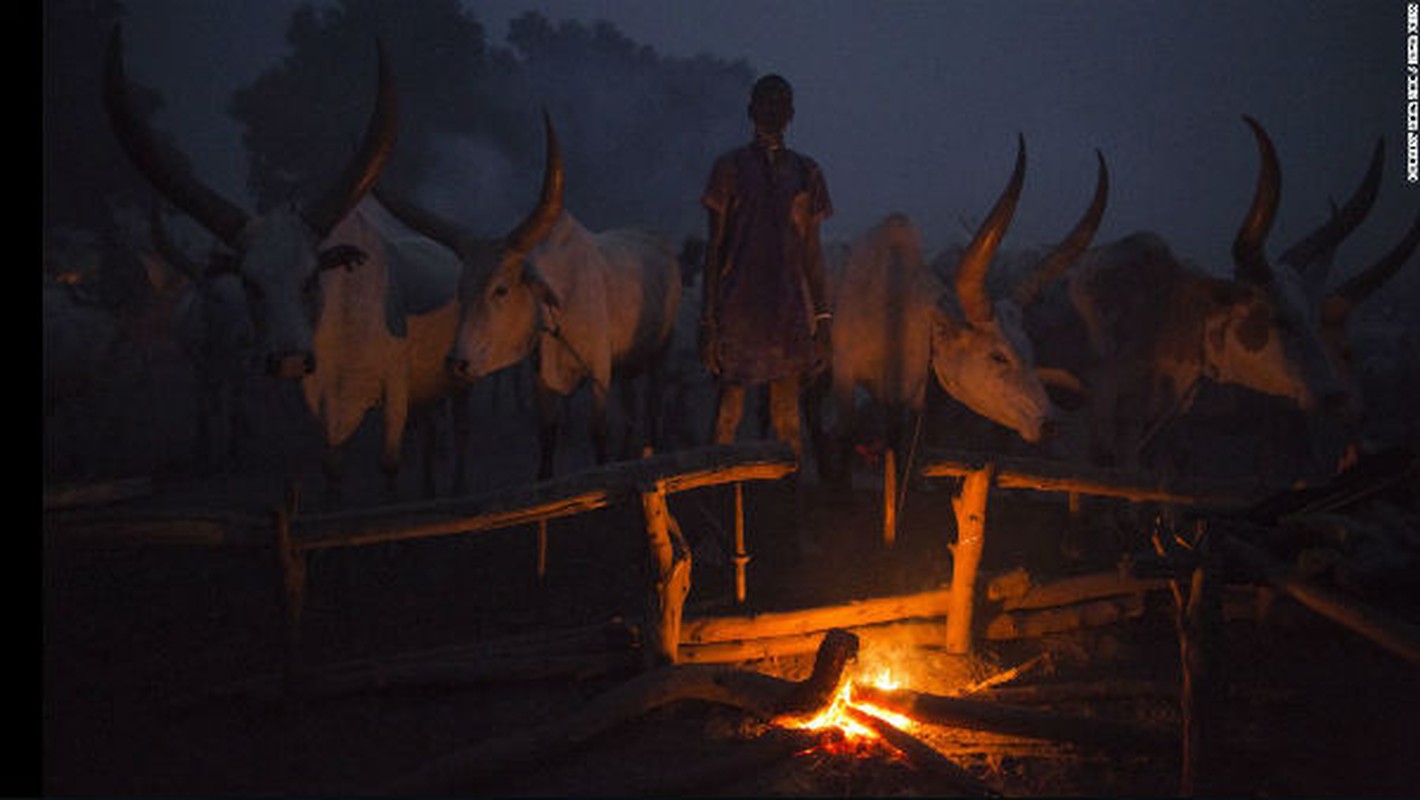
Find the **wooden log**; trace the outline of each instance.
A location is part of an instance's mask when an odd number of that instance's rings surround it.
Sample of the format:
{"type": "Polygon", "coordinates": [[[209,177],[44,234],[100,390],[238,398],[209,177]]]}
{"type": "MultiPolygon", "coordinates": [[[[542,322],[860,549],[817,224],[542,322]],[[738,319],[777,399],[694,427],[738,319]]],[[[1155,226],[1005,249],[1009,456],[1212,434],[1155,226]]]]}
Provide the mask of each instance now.
{"type": "Polygon", "coordinates": [[[1243,563],[1260,574],[1270,585],[1326,618],[1360,634],[1390,652],[1413,663],[1420,663],[1420,628],[1353,599],[1293,576],[1288,568],[1257,547],[1235,536],[1224,535],[1222,543],[1226,555],[1243,563]]]}
{"type": "MultiPolygon", "coordinates": [[[[819,647],[825,634],[822,630],[805,633],[759,638],[698,643],[687,643],[683,639],[678,651],[679,663],[738,663],[813,652],[819,647]]],[[[864,638],[872,638],[880,635],[898,645],[909,645],[923,647],[938,646],[944,637],[945,619],[939,618],[931,621],[895,622],[864,626],[845,626],[846,629],[864,638]]]]}
{"type": "Polygon", "coordinates": [[[957,537],[955,544],[949,546],[953,557],[951,595],[947,614],[946,651],[955,654],[967,654],[971,648],[971,634],[977,570],[983,550],[987,507],[990,489],[995,472],[994,464],[988,464],[965,475],[960,493],[951,501],[956,519],[957,537]]]}
{"type": "Polygon", "coordinates": [[[107,504],[153,494],[152,478],[146,476],[91,483],[68,483],[43,486],[43,511],[72,509],[107,504]]]}
{"type": "Polygon", "coordinates": [[[1120,597],[1046,609],[1005,612],[992,619],[986,629],[986,639],[995,641],[1029,638],[1090,627],[1098,627],[1142,615],[1144,608],[1143,595],[1128,595],[1120,597]]]}
{"type": "Polygon", "coordinates": [[[691,550],[677,526],[673,526],[663,486],[658,483],[642,493],[643,510],[653,569],[653,586],[649,596],[645,627],[646,640],[645,655],[655,663],[676,664],[678,647],[681,637],[683,607],[691,585],[691,550]]]}
{"type": "Polygon", "coordinates": [[[933,449],[926,454],[920,474],[925,477],[961,477],[981,469],[988,461],[997,467],[996,486],[1007,489],[1030,489],[1047,492],[1083,494],[1121,498],[1134,501],[1227,508],[1245,507],[1255,500],[1252,496],[1239,493],[1229,487],[1166,487],[1154,484],[1146,476],[1121,471],[1092,468],[1040,459],[1006,457],[933,449]]]}
{"type": "Polygon", "coordinates": [[[943,782],[952,789],[952,795],[979,797],[1002,797],[1000,792],[977,778],[968,771],[925,743],[878,716],[848,704],[844,709],[849,718],[874,731],[889,744],[904,754],[912,765],[924,773],[943,782]]]}
{"type": "Polygon", "coordinates": [[[1018,596],[1005,598],[1001,606],[1006,611],[1064,606],[1084,601],[1123,595],[1140,595],[1151,591],[1166,590],[1170,584],[1167,579],[1141,579],[1115,570],[1071,577],[1044,584],[1030,586],[1028,590],[1018,596]]]}
{"type": "Polygon", "coordinates": [[[844,604],[792,611],[768,612],[744,616],[718,616],[684,620],[681,642],[691,644],[761,639],[821,632],[832,628],[851,628],[913,618],[929,618],[945,616],[950,606],[951,589],[941,588],[913,594],[857,600],[844,604]]]}
{"type": "Polygon", "coordinates": [[[515,527],[598,509],[640,495],[642,487],[659,483],[667,494],[738,481],[777,479],[797,470],[797,463],[789,446],[777,442],[736,445],[715,445],[614,463],[536,484],[472,496],[294,517],[295,542],[303,549],[356,546],[515,527]]]}
{"type": "Polygon", "coordinates": [[[1034,709],[985,701],[950,697],[906,690],[890,690],[854,685],[854,698],[886,710],[897,712],[920,722],[1029,737],[1121,749],[1156,749],[1177,747],[1178,737],[1175,732],[1116,720],[1047,713],[1034,709]]]}
{"type": "Polygon", "coordinates": [[[375,792],[382,795],[446,795],[477,790],[489,781],[515,769],[532,767],[580,746],[606,730],[669,703],[684,700],[701,700],[735,706],[768,721],[787,713],[798,715],[829,702],[842,678],[842,668],[856,655],[857,637],[845,632],[826,636],[815,665],[815,672],[803,682],[792,682],[759,673],[721,667],[673,665],[647,672],[596,698],[565,718],[550,721],[496,740],[481,742],[434,760],[375,792]]]}

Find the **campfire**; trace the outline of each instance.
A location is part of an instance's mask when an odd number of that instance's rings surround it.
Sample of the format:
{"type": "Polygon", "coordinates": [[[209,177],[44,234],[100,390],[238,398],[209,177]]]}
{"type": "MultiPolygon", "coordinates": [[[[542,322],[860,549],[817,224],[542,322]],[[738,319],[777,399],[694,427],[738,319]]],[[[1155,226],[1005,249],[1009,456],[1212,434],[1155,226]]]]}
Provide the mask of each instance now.
{"type": "Polygon", "coordinates": [[[899,750],[885,744],[883,735],[874,727],[860,720],[865,714],[874,717],[910,733],[914,727],[913,719],[855,697],[855,685],[870,685],[879,689],[890,690],[900,688],[900,683],[893,678],[891,670],[884,667],[871,681],[861,674],[846,674],[830,701],[820,710],[809,718],[790,716],[781,717],[777,722],[787,727],[818,732],[833,732],[810,750],[822,750],[835,755],[853,755],[876,754],[886,746],[890,755],[899,755],[899,750]]]}

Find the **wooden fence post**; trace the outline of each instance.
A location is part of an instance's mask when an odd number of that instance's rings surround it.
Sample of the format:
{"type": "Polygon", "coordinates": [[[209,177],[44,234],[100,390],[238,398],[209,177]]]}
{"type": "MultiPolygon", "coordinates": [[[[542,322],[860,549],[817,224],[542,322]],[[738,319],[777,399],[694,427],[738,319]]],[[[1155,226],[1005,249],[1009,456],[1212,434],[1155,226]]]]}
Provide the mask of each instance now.
{"type": "Polygon", "coordinates": [[[895,543],[897,528],[897,473],[895,451],[891,446],[884,450],[883,495],[883,526],[882,533],[884,546],[891,549],[895,543]]]}
{"type": "Polygon", "coordinates": [[[646,616],[646,658],[653,663],[677,663],[683,608],[690,589],[691,573],[691,553],[688,545],[670,516],[663,482],[657,481],[652,488],[642,491],[641,496],[654,573],[652,591],[648,599],[648,612],[646,616]]]}
{"type": "Polygon", "coordinates": [[[972,619],[975,590],[975,580],[983,549],[988,495],[995,471],[995,465],[990,463],[965,475],[960,494],[952,499],[957,527],[957,542],[949,546],[953,556],[953,566],[951,588],[952,594],[946,621],[946,649],[948,653],[963,654],[970,652],[972,619]]]}
{"type": "Polygon", "coordinates": [[[283,676],[286,690],[289,694],[299,682],[301,675],[301,630],[306,588],[307,571],[305,554],[295,548],[291,533],[291,520],[294,509],[289,506],[275,511],[275,547],[278,564],[281,574],[281,605],[283,612],[283,676]]]}
{"type": "Polygon", "coordinates": [[[743,487],[742,480],[734,482],[734,518],[733,522],[734,550],[732,559],[734,567],[734,594],[736,603],[743,605],[747,595],[746,566],[750,559],[746,549],[745,538],[743,487]]]}

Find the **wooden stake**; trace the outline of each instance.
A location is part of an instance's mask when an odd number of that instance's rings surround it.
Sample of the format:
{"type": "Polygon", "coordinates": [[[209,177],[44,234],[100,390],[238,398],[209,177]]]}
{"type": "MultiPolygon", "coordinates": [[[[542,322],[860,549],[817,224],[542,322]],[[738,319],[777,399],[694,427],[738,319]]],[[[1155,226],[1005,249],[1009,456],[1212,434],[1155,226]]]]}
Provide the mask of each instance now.
{"type": "Polygon", "coordinates": [[[546,571],[547,540],[548,520],[545,518],[538,520],[537,539],[537,575],[540,583],[545,579],[546,571]]]}
{"type": "Polygon", "coordinates": [[[882,533],[884,546],[891,549],[895,543],[897,528],[896,506],[897,496],[897,473],[895,459],[895,450],[891,447],[887,447],[884,452],[883,503],[883,526],[882,533]]]}
{"type": "Polygon", "coordinates": [[[672,525],[664,487],[658,480],[649,490],[642,491],[642,502],[654,573],[654,587],[648,598],[648,611],[646,619],[646,657],[653,662],[676,664],[684,602],[690,590],[691,570],[691,551],[676,525],[672,525]]]}
{"type": "Polygon", "coordinates": [[[733,484],[734,498],[734,517],[733,524],[734,546],[733,562],[734,566],[734,595],[736,604],[744,604],[747,595],[746,568],[749,558],[746,548],[745,538],[743,494],[743,482],[738,481],[733,484]]]}
{"type": "Polygon", "coordinates": [[[988,496],[995,469],[993,464],[989,463],[983,467],[966,474],[961,491],[952,501],[957,525],[957,542],[949,547],[953,557],[951,600],[947,616],[946,652],[963,655],[971,650],[971,629],[976,575],[983,549],[988,496]]]}

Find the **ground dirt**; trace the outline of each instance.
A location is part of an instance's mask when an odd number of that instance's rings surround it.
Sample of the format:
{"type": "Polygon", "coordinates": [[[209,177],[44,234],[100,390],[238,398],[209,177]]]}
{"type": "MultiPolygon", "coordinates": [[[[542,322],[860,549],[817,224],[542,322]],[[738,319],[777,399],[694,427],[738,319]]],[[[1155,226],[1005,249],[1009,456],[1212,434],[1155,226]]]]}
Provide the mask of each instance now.
{"type": "MultiPolygon", "coordinates": [[[[572,679],[386,687],[305,701],[269,691],[226,691],[279,674],[282,650],[277,568],[270,549],[78,545],[55,533],[49,518],[43,555],[43,793],[47,795],[369,795],[439,756],[564,717],[630,677],[622,672],[572,679]]],[[[546,576],[537,578],[531,527],[319,553],[311,562],[302,654],[310,667],[637,618],[648,586],[640,508],[614,507],[551,523],[546,576]]],[[[1221,650],[1228,690],[1217,725],[1218,759],[1197,787],[1202,794],[1409,795],[1420,786],[1420,684],[1414,665],[1282,598],[1263,615],[1227,622],[1221,650]]],[[[940,795],[960,792],[879,743],[836,753],[816,749],[747,769],[720,771],[764,732],[764,724],[728,707],[695,701],[667,704],[554,759],[448,790],[452,793],[515,795],[940,795]]],[[[747,486],[748,610],[790,609],[937,588],[951,580],[952,482],[914,484],[906,496],[898,541],[890,550],[878,538],[879,498],[868,479],[854,492],[832,492],[807,477],[747,486]]],[[[1057,700],[1051,710],[1179,727],[1179,652],[1173,596],[1153,592],[1139,616],[1106,626],[1030,640],[980,643],[970,658],[926,648],[916,653],[915,688],[944,693],[1048,653],[1011,685],[1079,684],[1155,687],[1091,700],[1057,700]]],[[[1180,747],[1126,752],[927,726],[918,735],[1003,795],[1170,795],[1179,791],[1180,747]]],[[[1112,568],[1122,552],[1147,546],[1145,531],[1094,537],[1091,549],[1062,548],[1069,521],[1063,498],[1000,490],[992,495],[983,570],[991,575],[1022,565],[1040,579],[1112,568]]],[[[734,613],[726,542],[732,499],[727,487],[672,496],[671,509],[695,549],[690,614],[734,613]]],[[[148,504],[270,510],[281,496],[266,478],[160,482],[148,504]]],[[[809,670],[812,655],[740,665],[797,680],[809,670]]],[[[979,628],[994,609],[982,599],[979,628]]]]}

